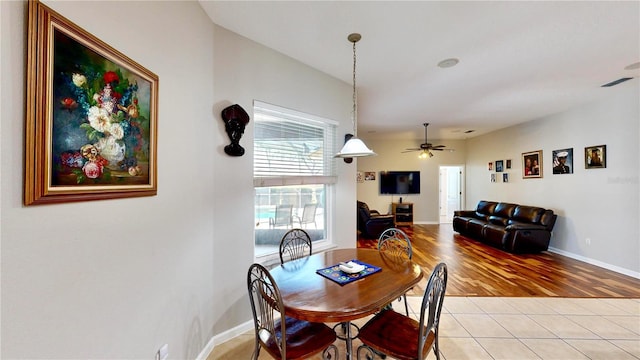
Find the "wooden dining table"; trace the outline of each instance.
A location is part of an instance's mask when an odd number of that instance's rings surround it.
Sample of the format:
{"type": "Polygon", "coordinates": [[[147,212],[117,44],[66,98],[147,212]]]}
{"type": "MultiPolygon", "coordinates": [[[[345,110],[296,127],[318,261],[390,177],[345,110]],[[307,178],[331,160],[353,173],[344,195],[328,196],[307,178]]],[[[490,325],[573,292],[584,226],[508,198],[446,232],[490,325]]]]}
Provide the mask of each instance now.
{"type": "Polygon", "coordinates": [[[348,248],[331,250],[300,259],[287,262],[270,270],[282,296],[285,309],[285,315],[306,321],[328,323],[342,323],[346,345],[346,359],[351,360],[353,353],[352,348],[351,321],[378,312],[386,305],[395,300],[418,283],[423,277],[421,267],[407,259],[399,259],[373,249],[348,248]],[[317,273],[316,271],[351,260],[356,260],[382,268],[381,270],[353,282],[342,285],[317,273]]]}

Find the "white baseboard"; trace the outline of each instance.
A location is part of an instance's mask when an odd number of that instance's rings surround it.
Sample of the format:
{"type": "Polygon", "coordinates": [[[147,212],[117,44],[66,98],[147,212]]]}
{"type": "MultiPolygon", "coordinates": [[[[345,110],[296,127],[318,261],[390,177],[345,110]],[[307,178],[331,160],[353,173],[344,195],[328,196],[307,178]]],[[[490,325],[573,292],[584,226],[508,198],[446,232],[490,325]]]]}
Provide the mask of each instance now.
{"type": "Polygon", "coordinates": [[[597,266],[606,269],[625,275],[640,279],[640,272],[636,272],[613,265],[579,255],[562,250],[557,248],[549,247],[548,251],[562,255],[571,258],[597,266]]]}
{"type": "Polygon", "coordinates": [[[253,320],[251,320],[230,329],[211,338],[197,357],[196,360],[206,360],[212,352],[216,346],[230,340],[251,330],[254,326],[253,320]]]}

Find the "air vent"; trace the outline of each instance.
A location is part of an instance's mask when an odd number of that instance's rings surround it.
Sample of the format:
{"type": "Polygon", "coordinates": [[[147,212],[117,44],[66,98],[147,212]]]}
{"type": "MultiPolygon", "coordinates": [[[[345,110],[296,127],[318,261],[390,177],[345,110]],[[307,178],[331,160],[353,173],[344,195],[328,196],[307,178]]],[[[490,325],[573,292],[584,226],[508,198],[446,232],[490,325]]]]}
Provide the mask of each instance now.
{"type": "Polygon", "coordinates": [[[626,81],[633,79],[632,77],[625,77],[600,86],[603,87],[609,87],[614,86],[626,81]]]}

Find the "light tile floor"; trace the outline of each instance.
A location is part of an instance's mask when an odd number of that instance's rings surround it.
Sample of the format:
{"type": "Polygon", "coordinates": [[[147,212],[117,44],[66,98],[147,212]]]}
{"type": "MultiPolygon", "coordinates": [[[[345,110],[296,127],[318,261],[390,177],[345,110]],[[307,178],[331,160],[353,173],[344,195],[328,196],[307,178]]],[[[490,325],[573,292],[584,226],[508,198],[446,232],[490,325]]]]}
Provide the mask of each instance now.
{"type": "MultiPolygon", "coordinates": [[[[468,359],[563,359],[607,359],[640,359],[640,299],[591,299],[557,298],[446,297],[440,323],[440,340],[441,360],[468,359]]],[[[253,349],[253,332],[250,331],[214,348],[207,360],[250,359],[253,349]]],[[[413,317],[419,311],[422,298],[409,296],[407,300],[413,317]]],[[[343,342],[338,341],[341,359],[345,357],[343,342]]],[[[402,304],[394,301],[394,307],[400,312],[405,312],[402,304]]],[[[269,355],[262,351],[259,359],[270,359],[269,355]]],[[[363,324],[368,319],[363,319],[355,324],[363,324]]],[[[427,359],[436,359],[432,352],[427,359]]],[[[354,349],[360,344],[355,340],[354,349]]]]}

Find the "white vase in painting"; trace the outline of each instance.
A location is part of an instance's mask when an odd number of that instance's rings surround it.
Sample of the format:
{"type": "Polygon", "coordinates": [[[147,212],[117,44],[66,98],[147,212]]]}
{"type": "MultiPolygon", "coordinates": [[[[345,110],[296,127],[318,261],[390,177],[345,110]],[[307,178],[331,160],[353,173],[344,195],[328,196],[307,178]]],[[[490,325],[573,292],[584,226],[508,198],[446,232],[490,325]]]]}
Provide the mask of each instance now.
{"type": "Polygon", "coordinates": [[[101,156],[109,162],[107,166],[111,169],[114,170],[119,168],[119,162],[123,160],[125,156],[125,145],[123,141],[117,139],[113,136],[110,135],[100,139],[97,143],[94,144],[98,150],[101,156]]]}

